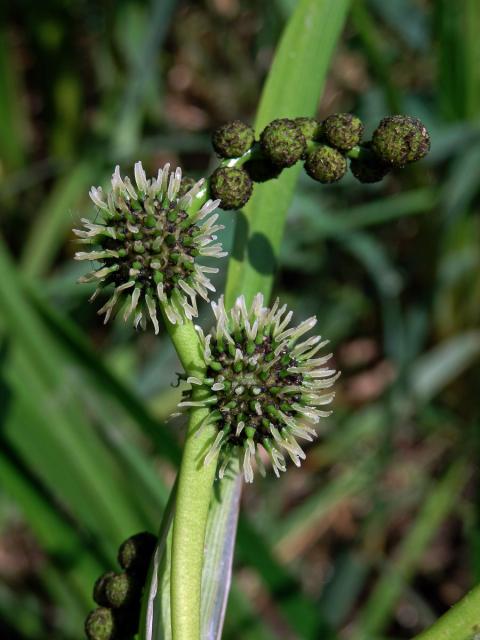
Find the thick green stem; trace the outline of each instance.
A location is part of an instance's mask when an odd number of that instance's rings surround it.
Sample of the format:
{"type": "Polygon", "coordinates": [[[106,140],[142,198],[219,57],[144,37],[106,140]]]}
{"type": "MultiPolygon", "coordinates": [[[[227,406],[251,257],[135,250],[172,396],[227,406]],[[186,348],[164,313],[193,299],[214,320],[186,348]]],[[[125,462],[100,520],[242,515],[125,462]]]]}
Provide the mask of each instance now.
{"type": "MultiPolygon", "coordinates": [[[[208,414],[208,409],[198,408],[191,412],[187,436],[177,481],[177,493],[173,529],[171,576],[171,600],[172,634],[174,640],[200,640],[200,611],[202,566],[203,562],[206,526],[216,466],[216,458],[205,466],[203,460],[217,432],[213,426],[198,431],[201,422],[208,414]]],[[[186,321],[180,325],[173,325],[165,318],[166,325],[185,371],[190,375],[203,375],[205,368],[198,337],[192,323],[186,321]]]]}
{"type": "Polygon", "coordinates": [[[471,591],[428,629],[415,637],[415,640],[474,640],[480,632],[480,584],[471,591]]]}

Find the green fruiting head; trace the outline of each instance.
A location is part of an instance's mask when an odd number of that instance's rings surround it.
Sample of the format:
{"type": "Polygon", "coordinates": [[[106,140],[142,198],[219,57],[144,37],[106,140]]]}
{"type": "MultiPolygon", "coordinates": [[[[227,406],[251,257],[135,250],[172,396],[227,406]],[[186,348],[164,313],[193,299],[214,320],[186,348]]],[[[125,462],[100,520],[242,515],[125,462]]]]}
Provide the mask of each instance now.
{"type": "Polygon", "coordinates": [[[372,147],[374,151],[381,159],[395,167],[403,167],[407,164],[421,159],[430,151],[430,138],[427,130],[419,119],[412,117],[400,115],[383,118],[374,133],[372,139],[372,147]]]}
{"type": "Polygon", "coordinates": [[[85,632],[89,640],[112,640],[115,636],[115,620],[114,613],[109,609],[104,607],[100,607],[90,612],[85,623],[85,632]]]}
{"type": "Polygon", "coordinates": [[[266,158],[252,158],[244,164],[244,168],[253,182],[261,183],[278,177],[282,171],[282,168],[274,164],[266,158]]]}
{"type": "Polygon", "coordinates": [[[295,119],[295,124],[299,127],[307,142],[310,141],[319,141],[322,134],[323,129],[322,125],[319,121],[314,118],[308,117],[299,117],[295,119]]]}
{"type": "Polygon", "coordinates": [[[243,168],[229,167],[219,167],[213,173],[210,180],[210,187],[213,198],[221,200],[220,205],[222,209],[227,210],[241,209],[251,197],[253,188],[253,184],[248,174],[243,168]]]}
{"type": "Polygon", "coordinates": [[[276,165],[280,167],[289,167],[295,164],[304,154],[306,150],[306,140],[301,129],[294,120],[284,118],[272,121],[262,132],[260,138],[261,147],[265,155],[276,165]]]}
{"type": "Polygon", "coordinates": [[[109,579],[113,577],[116,573],[109,571],[100,576],[95,583],[93,591],[93,598],[95,602],[101,606],[108,606],[109,604],[105,591],[106,585],[109,579]]]}
{"type": "Polygon", "coordinates": [[[337,150],[327,145],[322,144],[317,147],[308,154],[305,163],[305,169],[308,175],[315,180],[325,184],[337,182],[345,175],[347,168],[346,158],[337,150]]]}
{"type": "Polygon", "coordinates": [[[112,575],[106,582],[105,587],[105,596],[108,603],[111,607],[116,609],[128,605],[139,591],[139,584],[132,575],[128,575],[126,572],[112,575]]]}
{"type": "Polygon", "coordinates": [[[157,539],[153,534],[146,532],[141,532],[129,538],[123,542],[119,549],[118,556],[118,561],[121,567],[131,574],[146,574],[152,556],[156,547],[157,539]]]}
{"type": "Polygon", "coordinates": [[[216,152],[220,157],[227,158],[235,158],[242,155],[253,145],[255,137],[254,130],[249,126],[238,120],[234,120],[223,125],[215,130],[212,137],[212,143],[216,152]]]}
{"type": "Polygon", "coordinates": [[[327,143],[341,151],[347,152],[360,143],[362,137],[364,128],[362,122],[358,117],[348,113],[340,113],[338,114],[333,114],[326,118],[323,124],[323,133],[327,143]]]}
{"type": "Polygon", "coordinates": [[[350,169],[354,177],[361,183],[375,183],[380,181],[391,171],[392,167],[387,163],[386,163],[374,153],[368,149],[370,147],[365,144],[361,154],[358,158],[352,158],[350,161],[350,169]]]}

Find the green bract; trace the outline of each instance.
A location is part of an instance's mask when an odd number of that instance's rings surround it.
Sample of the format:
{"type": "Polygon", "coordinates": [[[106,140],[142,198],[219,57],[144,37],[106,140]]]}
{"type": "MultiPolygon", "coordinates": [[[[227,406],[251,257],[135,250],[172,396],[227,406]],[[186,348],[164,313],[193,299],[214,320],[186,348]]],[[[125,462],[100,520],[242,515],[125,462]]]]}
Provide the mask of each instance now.
{"type": "Polygon", "coordinates": [[[430,138],[427,130],[419,119],[412,117],[400,115],[383,118],[373,135],[372,140],[372,148],[378,156],[395,167],[403,167],[407,164],[421,159],[430,151],[430,138]]]}
{"type": "Polygon", "coordinates": [[[308,154],[304,165],[307,173],[313,179],[322,183],[332,183],[341,179],[345,175],[347,168],[346,158],[337,150],[327,145],[322,144],[317,147],[308,154]]]}
{"type": "Polygon", "coordinates": [[[294,165],[304,154],[306,150],[306,140],[301,129],[294,120],[286,119],[278,119],[271,122],[262,132],[260,136],[260,140],[262,151],[272,162],[280,167],[288,167],[294,165]]]}
{"type": "Polygon", "coordinates": [[[248,201],[252,194],[253,188],[252,181],[247,173],[243,168],[229,167],[219,167],[213,173],[210,180],[210,187],[212,195],[220,202],[220,206],[225,210],[241,209],[248,201]]]}
{"type": "Polygon", "coordinates": [[[333,114],[326,118],[323,124],[323,133],[328,144],[340,150],[345,152],[350,150],[360,143],[362,137],[364,128],[362,122],[358,117],[348,113],[340,113],[338,114],[333,114]]]}
{"type": "Polygon", "coordinates": [[[216,152],[220,157],[227,158],[235,158],[241,156],[253,145],[255,137],[254,130],[249,126],[239,120],[235,120],[227,123],[215,130],[212,136],[212,143],[216,152]]]}
{"type": "Polygon", "coordinates": [[[161,306],[171,323],[182,323],[185,316],[190,319],[197,316],[196,294],[208,301],[208,290],[215,290],[206,274],[219,272],[216,268],[202,266],[197,263],[197,257],[222,257],[226,255],[219,243],[211,244],[216,239],[215,232],[224,227],[216,224],[218,214],[206,218],[219,206],[219,201],[208,200],[198,212],[189,216],[187,209],[205,181],[199,181],[184,195],[179,197],[182,171],[178,168],[172,173],[168,164],[159,170],[157,178],[148,179],[140,162],[135,165],[135,187],[128,178],[122,179],[118,165],[112,177],[112,189],[106,196],[100,187],[91,189],[90,196],[102,218],[95,222],[82,218],[83,229],[73,230],[83,243],[95,246],[90,252],[77,252],[76,259],[99,262],[99,266],[79,281],[99,283],[92,300],[105,287],[113,287],[113,295],[99,311],[107,322],[118,301],[126,296],[125,320],[133,314],[134,325],[145,327],[146,319],[150,318],[158,334],[157,311],[161,306]]]}
{"type": "Polygon", "coordinates": [[[204,461],[207,465],[220,449],[221,455],[220,478],[233,458],[240,458],[246,482],[253,482],[253,459],[263,472],[263,467],[257,448],[263,447],[269,456],[275,474],[286,470],[285,453],[298,467],[305,454],[296,439],[312,440],[316,433],[313,426],[323,417],[331,414],[323,408],[333,400],[334,393],[329,390],[339,375],[333,370],[325,366],[332,354],[315,357],[327,342],[315,335],[301,342],[301,337],[316,325],[316,317],[309,318],[296,327],[289,327],[292,315],[277,299],[271,309],[264,306],[262,295],[258,293],[248,311],[241,295],[229,313],[225,309],[222,297],[217,304],[211,303],[217,324],[207,336],[198,328],[206,369],[204,378],[190,376],[187,380],[195,391],[195,399],[203,389],[203,400],[192,399],[192,391],[186,391],[187,399],[180,403],[180,407],[208,407],[210,412],[198,429],[214,424],[219,432],[204,461]]]}

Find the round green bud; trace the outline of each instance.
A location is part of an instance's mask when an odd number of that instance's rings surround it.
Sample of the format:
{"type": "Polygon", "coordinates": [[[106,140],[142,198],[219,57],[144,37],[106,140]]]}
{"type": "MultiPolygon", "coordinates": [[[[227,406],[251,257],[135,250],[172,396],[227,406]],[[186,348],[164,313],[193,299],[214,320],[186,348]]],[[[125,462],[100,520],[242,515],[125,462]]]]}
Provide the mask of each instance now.
{"type": "Polygon", "coordinates": [[[261,147],[265,155],[275,164],[280,167],[289,167],[295,164],[304,154],[306,150],[306,140],[301,129],[293,120],[284,118],[272,121],[262,132],[260,136],[260,141],[261,147]]]}
{"type": "Polygon", "coordinates": [[[248,174],[252,181],[260,183],[273,179],[276,179],[282,171],[282,168],[274,164],[266,158],[253,158],[245,163],[243,167],[248,174]]]}
{"type": "Polygon", "coordinates": [[[109,608],[101,607],[90,612],[85,623],[85,632],[89,640],[113,640],[115,637],[115,633],[116,629],[114,613],[109,608]]]}
{"type": "Polygon", "coordinates": [[[430,151],[430,138],[427,130],[419,119],[407,116],[396,115],[383,119],[373,134],[372,141],[372,148],[379,157],[393,166],[401,168],[407,164],[421,159],[430,151]]]}
{"type": "Polygon", "coordinates": [[[109,579],[115,575],[114,571],[109,571],[100,576],[95,583],[93,591],[93,598],[95,602],[101,606],[108,606],[109,603],[106,597],[105,591],[106,585],[109,579]]]}
{"type": "Polygon", "coordinates": [[[221,203],[220,205],[222,209],[227,210],[241,209],[251,197],[253,188],[253,184],[248,174],[243,168],[229,167],[219,167],[213,173],[210,180],[210,188],[213,198],[220,199],[221,203]]]}
{"type": "Polygon", "coordinates": [[[119,573],[112,576],[106,581],[104,590],[106,599],[109,605],[113,608],[117,609],[130,603],[140,591],[138,582],[133,576],[126,573],[119,573]]]}
{"type": "Polygon", "coordinates": [[[322,134],[323,128],[322,123],[314,118],[308,117],[299,117],[295,119],[295,124],[299,127],[307,142],[310,141],[319,141],[322,134]]]}
{"type": "Polygon", "coordinates": [[[308,154],[305,163],[305,169],[308,175],[315,180],[325,184],[339,181],[345,175],[347,168],[346,158],[337,150],[327,145],[322,144],[317,147],[308,154]]]}
{"type": "Polygon", "coordinates": [[[196,182],[193,178],[185,176],[183,176],[180,185],[179,190],[176,198],[180,198],[186,194],[196,183],[196,182]]]}
{"type": "Polygon", "coordinates": [[[118,561],[121,567],[130,573],[138,573],[146,575],[153,554],[157,543],[157,538],[153,534],[146,532],[141,532],[129,538],[123,542],[119,549],[118,556],[118,561]]]}
{"type": "Polygon", "coordinates": [[[358,117],[348,113],[340,113],[328,116],[323,123],[323,133],[328,144],[340,150],[345,152],[350,150],[360,143],[362,137],[364,128],[362,122],[358,117]]]}
{"type": "Polygon", "coordinates": [[[212,136],[212,142],[214,149],[219,156],[225,158],[235,158],[241,156],[253,145],[255,137],[254,130],[249,126],[239,120],[235,120],[225,124],[215,130],[212,136]]]}

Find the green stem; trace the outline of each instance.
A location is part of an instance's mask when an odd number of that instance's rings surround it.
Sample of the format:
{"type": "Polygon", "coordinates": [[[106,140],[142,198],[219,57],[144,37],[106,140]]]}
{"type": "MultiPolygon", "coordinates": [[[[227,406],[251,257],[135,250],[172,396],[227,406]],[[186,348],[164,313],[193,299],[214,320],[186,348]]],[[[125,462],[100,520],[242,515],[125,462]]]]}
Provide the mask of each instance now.
{"type": "Polygon", "coordinates": [[[427,630],[416,636],[414,640],[473,640],[480,631],[480,585],[478,585],[461,600],[457,603],[445,614],[440,618],[427,630]]]}
{"type": "MultiPolygon", "coordinates": [[[[205,466],[203,461],[217,431],[213,425],[197,433],[200,423],[208,414],[208,409],[199,408],[191,411],[188,431],[177,481],[177,495],[173,526],[171,577],[171,612],[173,640],[200,640],[200,620],[201,582],[206,526],[212,490],[216,469],[216,458],[205,466]]],[[[205,368],[198,337],[192,322],[185,321],[182,325],[173,325],[164,317],[166,326],[185,371],[190,375],[203,375],[205,368]]]]}

